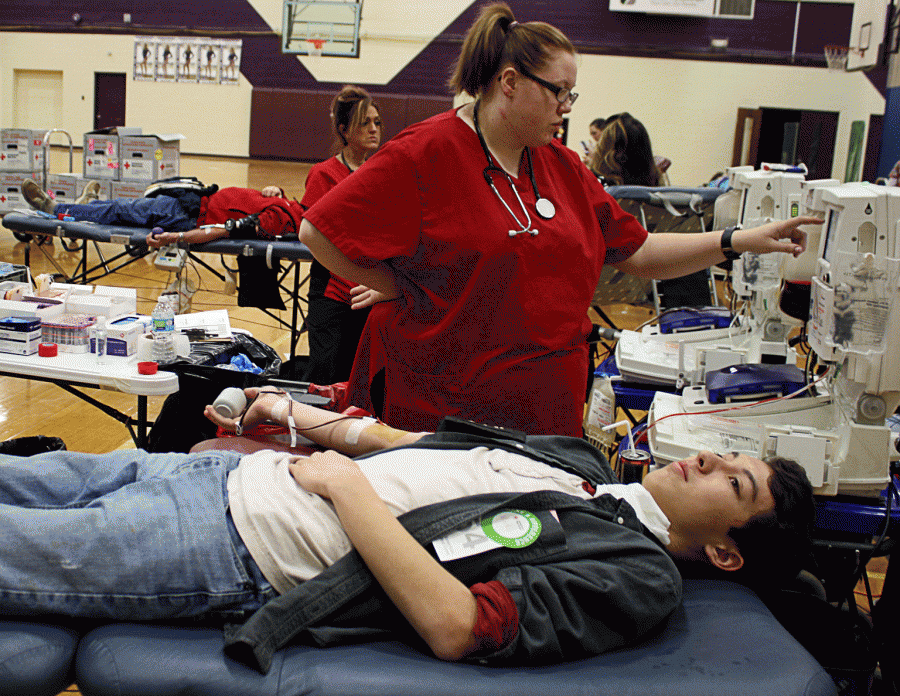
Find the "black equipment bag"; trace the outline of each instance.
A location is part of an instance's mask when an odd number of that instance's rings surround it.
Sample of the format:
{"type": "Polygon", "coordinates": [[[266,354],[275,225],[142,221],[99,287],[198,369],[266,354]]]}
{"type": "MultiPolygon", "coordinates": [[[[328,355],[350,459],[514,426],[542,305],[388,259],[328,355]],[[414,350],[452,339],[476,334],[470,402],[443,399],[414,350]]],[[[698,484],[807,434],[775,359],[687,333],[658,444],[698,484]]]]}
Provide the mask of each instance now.
{"type": "Polygon", "coordinates": [[[876,653],[871,627],[861,614],[852,610],[843,610],[816,596],[803,592],[783,590],[763,598],[768,607],[780,622],[815,658],[833,679],[840,696],[863,696],[868,693],[876,669],[876,653]]]}
{"type": "Polygon", "coordinates": [[[167,397],[148,435],[147,449],[151,452],[188,452],[192,446],[203,440],[215,437],[217,427],[203,415],[204,406],[213,403],[220,392],[227,387],[247,388],[257,386],[279,376],[282,362],[276,351],[268,345],[249,335],[236,333],[230,343],[193,344],[190,359],[182,359],[164,366],[165,370],[177,373],[179,378],[179,391],[167,397]],[[263,371],[258,374],[226,368],[232,357],[241,353],[263,371]]]}
{"type": "Polygon", "coordinates": [[[66,450],[66,446],[62,438],[40,435],[16,438],[0,442],[0,455],[22,456],[23,457],[54,451],[66,450]]]}

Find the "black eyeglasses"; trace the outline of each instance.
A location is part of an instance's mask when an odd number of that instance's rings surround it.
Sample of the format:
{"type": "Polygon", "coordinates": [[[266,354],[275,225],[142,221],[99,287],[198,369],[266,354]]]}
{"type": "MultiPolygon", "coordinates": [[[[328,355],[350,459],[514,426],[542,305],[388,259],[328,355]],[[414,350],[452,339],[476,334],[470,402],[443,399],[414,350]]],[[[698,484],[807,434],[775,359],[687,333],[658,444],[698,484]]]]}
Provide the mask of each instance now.
{"type": "Polygon", "coordinates": [[[521,68],[517,68],[521,74],[537,83],[552,92],[559,103],[564,103],[568,100],[570,105],[574,104],[579,95],[573,92],[569,88],[557,86],[552,83],[540,78],[521,68]]]}

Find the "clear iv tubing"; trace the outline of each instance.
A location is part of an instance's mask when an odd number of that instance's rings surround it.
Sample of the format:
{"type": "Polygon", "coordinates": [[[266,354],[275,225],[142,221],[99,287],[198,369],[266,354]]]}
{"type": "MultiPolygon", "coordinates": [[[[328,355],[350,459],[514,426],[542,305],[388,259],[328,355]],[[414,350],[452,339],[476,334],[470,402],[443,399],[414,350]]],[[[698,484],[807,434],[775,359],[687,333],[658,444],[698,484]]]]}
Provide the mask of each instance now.
{"type": "Polygon", "coordinates": [[[840,368],[832,365],[818,378],[814,381],[789,394],[730,407],[718,409],[713,409],[705,411],[672,413],[655,420],[653,423],[648,423],[645,429],[638,438],[637,443],[645,440],[650,429],[654,427],[663,420],[678,416],[685,416],[706,415],[722,413],[746,409],[752,407],[768,403],[772,403],[791,398],[809,390],[818,383],[830,376],[835,377],[840,368]],[[834,371],[835,375],[829,375],[834,371]]]}

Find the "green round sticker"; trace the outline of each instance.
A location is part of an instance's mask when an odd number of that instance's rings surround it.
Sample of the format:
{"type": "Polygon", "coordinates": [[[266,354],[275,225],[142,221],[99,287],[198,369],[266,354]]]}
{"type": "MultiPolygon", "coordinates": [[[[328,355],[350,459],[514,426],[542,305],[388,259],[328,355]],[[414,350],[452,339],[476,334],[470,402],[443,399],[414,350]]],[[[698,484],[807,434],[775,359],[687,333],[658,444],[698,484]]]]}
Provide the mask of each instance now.
{"type": "Polygon", "coordinates": [[[523,548],[533,543],[538,537],[542,528],[541,523],[537,516],[530,512],[521,510],[509,510],[497,514],[482,521],[481,525],[486,536],[495,542],[507,548],[523,548]]]}

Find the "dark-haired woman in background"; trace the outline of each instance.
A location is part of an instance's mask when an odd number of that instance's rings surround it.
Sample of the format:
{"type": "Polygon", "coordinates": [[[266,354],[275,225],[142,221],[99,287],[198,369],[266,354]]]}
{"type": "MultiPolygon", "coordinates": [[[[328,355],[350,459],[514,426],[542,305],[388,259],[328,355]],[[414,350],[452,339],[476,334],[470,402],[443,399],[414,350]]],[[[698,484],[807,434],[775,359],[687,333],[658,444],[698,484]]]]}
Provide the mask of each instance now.
{"type": "MultiPolygon", "coordinates": [[[[331,273],[317,261],[312,262],[309,295],[309,309],[306,322],[309,340],[310,361],[302,379],[323,385],[348,380],[359,340],[370,309],[351,309],[350,289],[356,284],[331,273]]],[[[378,106],[364,89],[353,86],[345,86],[332,102],[330,115],[335,139],[333,157],[312,167],[306,179],[304,196],[300,203],[304,210],[308,210],[336,185],[358,169],[379,146],[382,134],[382,123],[378,106]]]]}
{"type": "Polygon", "coordinates": [[[655,187],[662,185],[662,174],[657,166],[653,153],[649,134],[643,124],[629,113],[625,112],[609,117],[598,140],[597,145],[587,163],[589,168],[608,185],[627,185],[655,187]]]}

